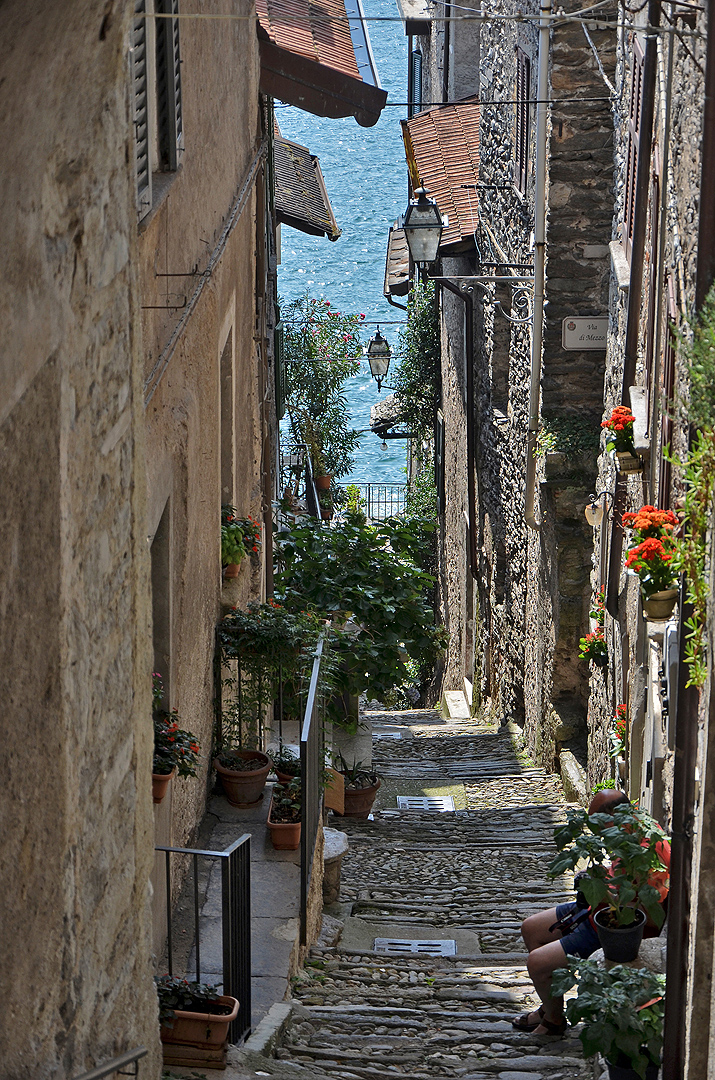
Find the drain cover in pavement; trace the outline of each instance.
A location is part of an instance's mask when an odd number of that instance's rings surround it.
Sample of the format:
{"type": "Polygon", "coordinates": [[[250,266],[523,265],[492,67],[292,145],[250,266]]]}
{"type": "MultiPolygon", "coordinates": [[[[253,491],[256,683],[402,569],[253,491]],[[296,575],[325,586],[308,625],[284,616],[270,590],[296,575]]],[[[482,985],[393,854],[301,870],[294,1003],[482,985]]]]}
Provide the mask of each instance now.
{"type": "Polygon", "coordinates": [[[402,739],[402,732],[373,732],[372,739],[402,739]]]}
{"type": "Polygon", "coordinates": [[[423,955],[440,956],[456,956],[456,941],[452,939],[433,940],[417,939],[398,939],[376,938],[374,942],[374,952],[385,953],[394,955],[419,953],[423,955]]]}
{"type": "Polygon", "coordinates": [[[451,811],[455,811],[454,800],[453,796],[397,796],[397,803],[398,809],[419,810],[423,810],[439,812],[451,811]]]}

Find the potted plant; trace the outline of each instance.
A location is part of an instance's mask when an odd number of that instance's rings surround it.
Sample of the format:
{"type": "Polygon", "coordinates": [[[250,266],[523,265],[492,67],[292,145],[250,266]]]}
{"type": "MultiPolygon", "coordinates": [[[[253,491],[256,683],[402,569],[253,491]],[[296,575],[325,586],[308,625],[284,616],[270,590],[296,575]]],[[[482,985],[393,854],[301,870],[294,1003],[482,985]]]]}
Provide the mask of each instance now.
{"type": "Polygon", "coordinates": [[[239,808],[251,807],[261,800],[269,771],[273,766],[271,759],[259,750],[247,750],[225,747],[219,753],[213,762],[228,802],[233,806],[239,808]]]}
{"type": "Polygon", "coordinates": [[[333,512],[333,503],[329,490],[319,490],[318,495],[321,517],[322,520],[330,520],[333,512]]]}
{"type": "Polygon", "coordinates": [[[276,775],[280,783],[289,783],[294,778],[300,776],[301,766],[300,758],[288,747],[281,745],[278,751],[270,753],[276,775]]]}
{"type": "Polygon", "coordinates": [[[555,830],[554,836],[559,852],[552,861],[549,872],[553,878],[586,862],[586,876],[579,879],[579,887],[591,907],[594,923],[607,959],[623,963],[633,960],[637,955],[648,915],[658,929],[662,926],[665,917],[661,902],[664,891],[657,886],[668,876],[663,860],[665,833],[649,815],[634,805],[628,803],[615,806],[606,813],[588,814],[587,810],[569,810],[567,823],[555,830]]]}
{"type": "Polygon", "coordinates": [[[639,578],[644,611],[647,618],[661,620],[670,617],[676,602],[678,593],[677,584],[673,578],[673,569],[671,565],[673,554],[672,546],[667,547],[661,539],[651,536],[629,550],[625,565],[636,572],[639,578]]]}
{"type": "Polygon", "coordinates": [[[162,708],[164,692],[161,675],[155,671],[152,675],[154,746],[152,774],[153,803],[160,803],[164,798],[171,780],[177,771],[181,777],[196,777],[200,748],[195,736],[190,731],[179,728],[179,717],[177,709],[168,712],[162,708]]]}
{"type": "Polygon", "coordinates": [[[610,756],[618,759],[622,754],[625,748],[627,725],[627,708],[625,704],[619,704],[611,721],[610,742],[611,745],[610,756]]]}
{"type": "Polygon", "coordinates": [[[300,843],[301,831],[302,793],[300,777],[295,777],[285,784],[276,784],[273,789],[267,822],[273,847],[278,850],[296,850],[300,843]]]}
{"type": "Polygon", "coordinates": [[[381,780],[376,773],[364,767],[362,761],[354,761],[350,767],[340,753],[335,760],[335,767],[342,775],[344,779],[344,816],[366,819],[371,811],[379,789],[381,785],[381,780]]]}
{"type": "Polygon", "coordinates": [[[602,627],[597,627],[594,631],[580,638],[580,648],[579,657],[592,662],[597,666],[602,667],[606,666],[608,662],[608,653],[607,646],[602,627]]]}
{"type": "Polygon", "coordinates": [[[244,532],[235,510],[231,505],[223,504],[221,510],[221,563],[225,568],[224,575],[228,578],[233,578],[238,576],[240,565],[247,553],[244,541],[244,532]]]}
{"type": "MultiPolygon", "coordinates": [[[[160,1035],[162,1042],[169,1047],[173,1045],[195,1047],[209,1052],[208,1060],[226,1046],[229,1026],[238,1014],[239,1004],[237,998],[227,995],[219,995],[217,986],[165,975],[155,979],[159,1001],[160,1035]]],[[[169,1055],[165,1052],[165,1062],[169,1055]]]]}
{"type": "Polygon", "coordinates": [[[615,451],[618,472],[627,473],[636,473],[641,471],[643,466],[641,458],[636,454],[633,438],[633,430],[635,418],[630,409],[625,406],[618,406],[612,410],[610,417],[600,425],[608,431],[606,446],[607,451],[615,451]]]}
{"type": "Polygon", "coordinates": [[[593,961],[577,959],[554,971],[552,978],[552,994],[562,996],[577,982],[578,995],[566,1003],[566,1016],[571,1024],[584,1023],[580,1035],[585,1056],[592,1057],[600,1052],[605,1058],[611,1080],[657,1080],[663,1041],[663,1028],[665,977],[645,969],[637,969],[616,965],[607,970],[593,961]]]}

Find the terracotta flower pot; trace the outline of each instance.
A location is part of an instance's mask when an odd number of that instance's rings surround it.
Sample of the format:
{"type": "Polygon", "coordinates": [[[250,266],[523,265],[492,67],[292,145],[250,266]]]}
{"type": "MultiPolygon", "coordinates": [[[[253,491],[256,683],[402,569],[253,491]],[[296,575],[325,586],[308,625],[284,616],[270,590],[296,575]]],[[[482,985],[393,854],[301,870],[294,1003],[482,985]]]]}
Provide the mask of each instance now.
{"type": "Polygon", "coordinates": [[[152,786],[153,802],[156,804],[161,803],[167,792],[169,784],[176,772],[176,767],[170,773],[162,774],[152,773],[152,786]]]}
{"type": "Polygon", "coordinates": [[[382,783],[379,779],[376,784],[366,788],[351,788],[345,787],[344,796],[344,816],[354,817],[360,819],[366,819],[371,811],[378,791],[382,783]]]}
{"type": "Polygon", "coordinates": [[[296,850],[300,844],[301,834],[301,822],[275,822],[272,820],[273,810],[273,800],[271,799],[267,823],[274,849],[281,850],[296,850]]]}
{"type": "Polygon", "coordinates": [[[284,772],[275,767],[274,766],[274,771],[277,778],[280,783],[284,784],[288,784],[300,774],[293,774],[284,772]]]}
{"type": "Polygon", "coordinates": [[[220,1047],[227,1041],[229,1023],[236,1019],[239,1007],[239,1000],[230,996],[218,997],[218,1002],[226,1006],[230,1006],[230,1012],[222,1014],[183,1010],[176,1009],[172,1028],[162,1023],[160,1030],[160,1036],[163,1043],[204,1047],[220,1047]]]}
{"type": "Polygon", "coordinates": [[[647,599],[643,597],[643,608],[647,619],[662,620],[668,619],[671,616],[678,598],[678,588],[673,588],[653,593],[647,599]]]}
{"type": "Polygon", "coordinates": [[[593,917],[600,943],[607,960],[619,963],[629,962],[636,959],[643,936],[646,920],[645,914],[638,909],[635,913],[635,922],[628,926],[622,927],[613,927],[607,924],[607,909],[602,909],[595,912],[593,917]]]}
{"type": "Polygon", "coordinates": [[[245,760],[261,759],[264,763],[264,767],[250,771],[242,772],[229,769],[220,764],[218,758],[214,760],[214,765],[229,803],[233,806],[243,808],[255,805],[261,798],[268,774],[273,765],[269,757],[261,752],[247,750],[236,752],[236,756],[245,760]]]}
{"type": "Polygon", "coordinates": [[[315,476],[314,479],[315,485],[318,490],[329,490],[332,478],[331,476],[315,476]]]}
{"type": "Polygon", "coordinates": [[[626,474],[639,473],[643,470],[643,463],[641,458],[635,454],[630,452],[620,452],[616,451],[616,458],[617,468],[620,473],[626,474]]]}
{"type": "Polygon", "coordinates": [[[224,577],[227,579],[234,579],[239,576],[240,568],[241,564],[226,564],[224,572],[224,577]]]}
{"type": "Polygon", "coordinates": [[[320,514],[322,520],[329,521],[332,517],[332,511],[321,508],[320,514]]]}

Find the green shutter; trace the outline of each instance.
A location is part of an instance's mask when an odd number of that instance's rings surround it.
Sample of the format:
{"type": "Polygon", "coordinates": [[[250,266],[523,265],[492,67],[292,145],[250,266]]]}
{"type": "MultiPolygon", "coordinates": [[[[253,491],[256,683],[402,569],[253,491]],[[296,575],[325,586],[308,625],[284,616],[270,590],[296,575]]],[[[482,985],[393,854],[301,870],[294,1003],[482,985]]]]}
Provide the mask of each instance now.
{"type": "Polygon", "coordinates": [[[276,411],[278,420],[281,420],[285,414],[285,371],[284,348],[284,329],[283,324],[279,322],[275,328],[274,337],[275,381],[276,411]]]}

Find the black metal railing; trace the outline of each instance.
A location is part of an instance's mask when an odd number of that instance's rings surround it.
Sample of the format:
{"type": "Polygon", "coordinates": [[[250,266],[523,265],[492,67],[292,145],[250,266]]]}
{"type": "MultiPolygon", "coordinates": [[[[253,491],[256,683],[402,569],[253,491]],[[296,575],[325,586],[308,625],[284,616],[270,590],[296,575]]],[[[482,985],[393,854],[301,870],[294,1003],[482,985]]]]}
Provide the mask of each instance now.
{"type": "Polygon", "coordinates": [[[324,722],[325,698],[320,689],[320,670],[325,638],[321,635],[317,645],[300,739],[302,818],[301,841],[301,878],[300,941],[302,946],[307,944],[308,901],[316,843],[322,811],[322,781],[325,764],[324,755],[324,722]]]}
{"type": "Polygon", "coordinates": [[[344,490],[348,487],[359,489],[360,508],[369,520],[376,520],[383,521],[390,517],[404,515],[406,485],[397,483],[367,483],[363,484],[340,485],[344,490]]]}
{"type": "Polygon", "coordinates": [[[219,860],[221,868],[221,909],[222,931],[221,983],[224,994],[236,997],[239,1002],[238,1016],[229,1026],[229,1042],[238,1043],[251,1032],[251,928],[250,885],[250,834],[245,834],[223,851],[217,851],[157,846],[155,850],[164,853],[165,863],[168,973],[174,975],[174,948],[176,943],[173,922],[174,908],[171,885],[172,855],[189,857],[191,861],[191,883],[194,930],[193,947],[193,962],[187,961],[187,969],[180,972],[181,976],[202,981],[202,974],[209,970],[213,976],[217,974],[215,961],[208,968],[202,953],[201,916],[202,890],[199,860],[219,860]]]}
{"type": "Polygon", "coordinates": [[[145,1047],[141,1046],[115,1057],[104,1064],[82,1074],[75,1080],[101,1080],[114,1074],[133,1077],[138,1076],[138,1061],[149,1053],[145,1047]],[[125,1068],[130,1065],[135,1066],[131,1072],[127,1072],[125,1068]]]}
{"type": "Polygon", "coordinates": [[[304,500],[306,508],[309,514],[316,518],[320,518],[320,507],[312,470],[310,454],[307,445],[296,448],[297,452],[289,454],[281,454],[280,463],[280,484],[281,494],[289,487],[295,498],[304,500]]]}

